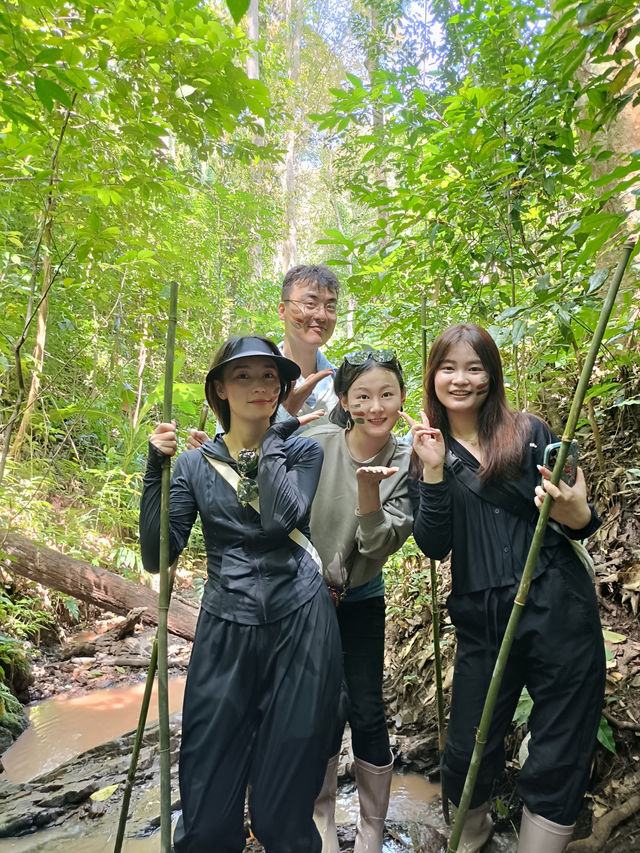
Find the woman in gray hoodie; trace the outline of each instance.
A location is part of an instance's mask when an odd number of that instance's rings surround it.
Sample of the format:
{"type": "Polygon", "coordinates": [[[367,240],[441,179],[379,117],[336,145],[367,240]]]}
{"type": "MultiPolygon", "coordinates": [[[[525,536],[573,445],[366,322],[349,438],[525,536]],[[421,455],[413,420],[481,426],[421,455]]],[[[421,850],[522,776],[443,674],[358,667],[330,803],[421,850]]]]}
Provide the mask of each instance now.
{"type": "MultiPolygon", "coordinates": [[[[412,510],[406,481],[411,447],[398,442],[392,431],[404,401],[405,391],[401,367],[392,351],[365,349],[345,356],[333,382],[340,401],[331,414],[331,423],[311,426],[303,435],[314,438],[324,450],[324,462],[311,513],[311,538],[321,557],[324,577],[336,604],[343,649],[344,676],[348,695],[347,719],[350,724],[360,807],[354,853],[381,853],[393,764],[382,696],[385,613],[384,587],[382,568],[388,557],[399,549],[412,530],[412,510]]],[[[337,766],[345,718],[336,720],[335,735],[322,790],[317,800],[314,816],[323,840],[323,853],[338,853],[335,813],[337,766]]]]}

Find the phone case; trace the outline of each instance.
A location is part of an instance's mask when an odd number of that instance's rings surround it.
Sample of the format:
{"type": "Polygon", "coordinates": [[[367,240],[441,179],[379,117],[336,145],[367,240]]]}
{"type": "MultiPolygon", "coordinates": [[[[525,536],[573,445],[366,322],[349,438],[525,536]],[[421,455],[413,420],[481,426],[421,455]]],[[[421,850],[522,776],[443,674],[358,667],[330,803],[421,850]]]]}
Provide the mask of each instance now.
{"type": "MultiPolygon", "coordinates": [[[[561,476],[561,479],[570,486],[574,486],[576,481],[579,453],[579,446],[576,440],[572,440],[561,476]]],[[[561,442],[556,442],[546,446],[544,453],[543,461],[544,467],[553,470],[561,444],[561,442]]]]}

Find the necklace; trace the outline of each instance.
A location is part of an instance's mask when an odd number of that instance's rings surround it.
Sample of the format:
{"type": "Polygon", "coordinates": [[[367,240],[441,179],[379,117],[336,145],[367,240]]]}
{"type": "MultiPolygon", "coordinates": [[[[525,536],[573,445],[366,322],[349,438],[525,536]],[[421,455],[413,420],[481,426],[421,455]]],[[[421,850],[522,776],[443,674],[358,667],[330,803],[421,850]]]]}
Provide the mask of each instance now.
{"type": "Polygon", "coordinates": [[[457,436],[452,434],[452,438],[464,444],[468,444],[474,447],[479,447],[479,438],[477,434],[471,438],[462,438],[461,436],[457,436]]]}

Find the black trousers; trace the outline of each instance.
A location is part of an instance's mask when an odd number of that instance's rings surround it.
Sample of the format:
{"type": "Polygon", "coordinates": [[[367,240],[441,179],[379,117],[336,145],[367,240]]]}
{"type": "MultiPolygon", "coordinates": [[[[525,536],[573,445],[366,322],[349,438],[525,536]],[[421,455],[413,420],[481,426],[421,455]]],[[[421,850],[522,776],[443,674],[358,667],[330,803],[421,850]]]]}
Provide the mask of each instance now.
{"type": "Polygon", "coordinates": [[[184,700],[179,771],[182,813],[174,835],[175,853],[240,853],[244,848],[244,802],[248,785],[252,830],[268,853],[319,853],[322,843],[313,821],[313,803],[321,788],[333,733],[341,679],[341,653],[335,608],[324,584],[308,603],[279,622],[251,627],[224,621],[201,609],[191,658],[184,700]]]}
{"type": "Polygon", "coordinates": [[[377,596],[357,602],[342,603],[337,612],[342,644],[346,700],[343,704],[338,726],[334,736],[332,756],[339,751],[345,722],[349,722],[352,734],[352,743],[354,755],[362,760],[377,766],[386,766],[390,760],[389,739],[382,693],[385,625],[385,596],[377,596]]]}
{"type": "MultiPolygon", "coordinates": [[[[529,810],[557,823],[570,826],[575,820],[585,792],[604,699],[605,659],[603,640],[594,587],[584,568],[573,564],[550,569],[533,581],[517,631],[497,702],[471,805],[475,808],[490,797],[493,781],[504,765],[504,739],[523,686],[527,686],[534,703],[529,722],[531,737],[528,758],[518,777],[518,790],[529,810]]],[[[443,764],[443,778],[446,794],[455,804],[459,803],[491,675],[516,593],[516,586],[489,590],[462,596],[450,596],[447,605],[457,632],[457,652],[452,691],[451,715],[443,764]]]]}

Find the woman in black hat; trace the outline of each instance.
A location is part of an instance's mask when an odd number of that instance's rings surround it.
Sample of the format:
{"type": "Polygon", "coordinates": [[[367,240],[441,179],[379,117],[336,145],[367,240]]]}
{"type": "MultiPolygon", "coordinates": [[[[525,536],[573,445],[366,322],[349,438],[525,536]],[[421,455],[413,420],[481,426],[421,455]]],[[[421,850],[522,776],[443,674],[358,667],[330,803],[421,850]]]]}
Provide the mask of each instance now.
{"type": "MultiPolygon", "coordinates": [[[[241,853],[245,846],[244,803],[248,786],[252,830],[268,853],[318,853],[322,844],[312,818],[314,800],[321,787],[329,749],[341,675],[341,652],[335,610],[321,575],[316,552],[308,540],[310,508],[322,467],[322,450],[315,441],[293,434],[300,426],[321,417],[321,412],[274,423],[276,410],[300,372],[295,363],[281,355],[276,345],[263,337],[231,338],[218,352],[205,383],[206,398],[225,430],[194,452],[180,454],[172,472],[170,515],[170,562],[184,549],[198,512],[202,523],[208,570],[184,698],[180,760],[181,815],[174,836],[175,853],[241,853]]],[[[140,530],[143,564],[148,571],[158,571],[159,507],[162,456],[176,453],[176,425],[163,423],[152,433],[141,505],[140,530]]]]}

